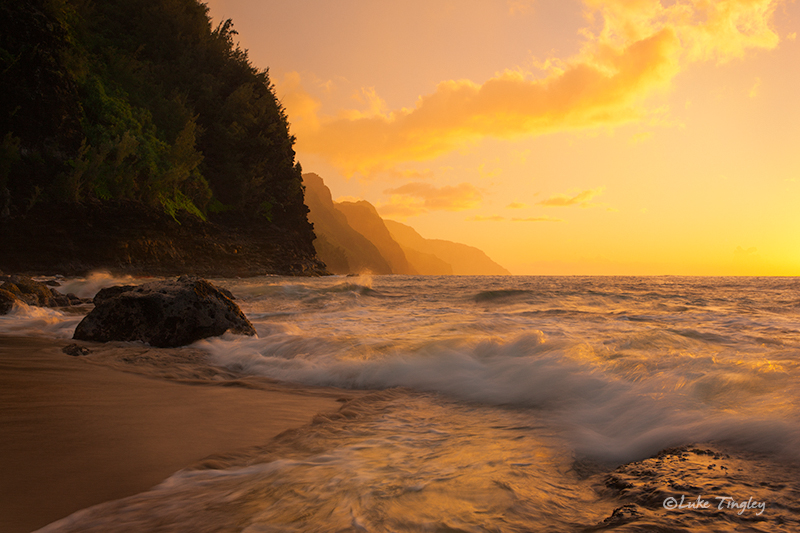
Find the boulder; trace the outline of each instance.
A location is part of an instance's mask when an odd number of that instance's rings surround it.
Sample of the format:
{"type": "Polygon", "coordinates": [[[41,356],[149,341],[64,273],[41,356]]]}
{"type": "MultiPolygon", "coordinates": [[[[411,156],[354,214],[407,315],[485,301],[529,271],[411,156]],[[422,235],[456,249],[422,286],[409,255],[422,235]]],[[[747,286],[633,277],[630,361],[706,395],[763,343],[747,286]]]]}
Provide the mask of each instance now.
{"type": "Polygon", "coordinates": [[[221,335],[227,331],[238,334],[255,335],[255,329],[240,309],[226,293],[206,280],[187,276],[183,276],[177,280],[156,281],[137,286],[117,286],[101,290],[94,298],[95,307],[77,326],[73,339],[104,342],[113,341],[141,341],[157,347],[174,347],[186,345],[203,338],[221,335]]]}
{"type": "Polygon", "coordinates": [[[29,305],[42,306],[52,306],[53,296],[49,287],[28,277],[15,275],[9,277],[7,281],[0,285],[0,289],[3,289],[15,295],[15,296],[29,305]]]}
{"type": "Polygon", "coordinates": [[[13,306],[13,301],[21,301],[28,305],[47,307],[63,307],[91,302],[91,300],[82,299],[72,294],[64,295],[46,285],[24,276],[13,275],[3,277],[4,281],[0,287],[0,315],[8,313],[13,306]]]}

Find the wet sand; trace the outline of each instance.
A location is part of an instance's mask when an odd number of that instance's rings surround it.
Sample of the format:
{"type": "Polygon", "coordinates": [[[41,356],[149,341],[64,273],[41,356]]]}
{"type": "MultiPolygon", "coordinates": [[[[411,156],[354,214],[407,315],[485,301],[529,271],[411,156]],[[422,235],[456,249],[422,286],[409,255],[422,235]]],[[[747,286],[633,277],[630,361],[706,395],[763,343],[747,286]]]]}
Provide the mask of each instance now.
{"type": "Polygon", "coordinates": [[[339,406],[332,394],[316,393],[312,390],[252,390],[241,388],[176,383],[118,371],[60,351],[69,341],[37,338],[0,337],[0,512],[0,533],[28,532],[91,505],[141,492],[155,485],[173,473],[209,455],[264,444],[283,431],[308,423],[316,413],[335,411],[339,406]]]}

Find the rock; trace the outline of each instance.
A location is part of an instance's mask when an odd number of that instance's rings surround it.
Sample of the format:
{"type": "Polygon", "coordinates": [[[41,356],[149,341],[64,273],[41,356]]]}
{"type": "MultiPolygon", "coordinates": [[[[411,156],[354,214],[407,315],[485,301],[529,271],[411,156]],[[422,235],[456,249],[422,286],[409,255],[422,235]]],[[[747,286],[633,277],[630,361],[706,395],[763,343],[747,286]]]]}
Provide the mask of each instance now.
{"type": "Polygon", "coordinates": [[[74,293],[63,294],[53,289],[49,289],[51,293],[51,299],[48,305],[50,307],[62,307],[75,306],[90,303],[94,300],[87,298],[81,298],[73,294],[74,293]]]}
{"type": "MultiPolygon", "coordinates": [[[[66,293],[65,298],[69,301],[69,305],[73,306],[91,303],[94,301],[89,298],[81,298],[72,293],[66,293]]],[[[59,294],[57,291],[53,291],[59,294]]]]}
{"type": "Polygon", "coordinates": [[[88,348],[74,343],[63,347],[62,350],[65,354],[73,356],[81,356],[88,355],[92,351],[88,348]]]}
{"type": "Polygon", "coordinates": [[[13,307],[15,302],[20,299],[13,293],[0,287],[0,315],[4,315],[9,313],[13,307]]]}
{"type": "Polygon", "coordinates": [[[26,272],[47,275],[57,272],[68,277],[85,276],[92,271],[109,270],[117,274],[168,276],[190,274],[199,276],[244,277],[280,274],[326,275],[325,266],[316,259],[312,235],[301,228],[284,229],[269,223],[262,216],[255,219],[244,214],[231,212],[213,214],[207,223],[185,212],[178,213],[176,221],[162,209],[127,200],[94,201],[89,199],[85,202],[59,204],[57,208],[44,202],[37,202],[25,216],[14,215],[8,220],[0,220],[0,269],[6,272],[26,272]],[[304,265],[301,273],[291,268],[296,262],[304,265]]]}
{"type": "Polygon", "coordinates": [[[51,288],[45,284],[24,276],[13,275],[7,277],[4,283],[0,285],[0,289],[4,290],[13,295],[18,299],[29,305],[48,307],[63,307],[82,304],[91,302],[91,300],[79,298],[73,294],[69,294],[65,295],[51,288]]]}
{"type": "Polygon", "coordinates": [[[104,341],[142,341],[158,347],[174,347],[186,345],[203,338],[221,335],[227,331],[238,334],[255,335],[255,329],[236,304],[219,289],[205,279],[183,276],[176,281],[157,281],[138,286],[118,286],[101,290],[94,298],[95,307],[77,326],[73,338],[77,340],[104,341]]]}
{"type": "Polygon", "coordinates": [[[13,294],[28,305],[43,306],[52,306],[53,297],[50,288],[45,285],[25,276],[20,276],[14,275],[9,277],[8,281],[5,281],[0,287],[13,294]]]}

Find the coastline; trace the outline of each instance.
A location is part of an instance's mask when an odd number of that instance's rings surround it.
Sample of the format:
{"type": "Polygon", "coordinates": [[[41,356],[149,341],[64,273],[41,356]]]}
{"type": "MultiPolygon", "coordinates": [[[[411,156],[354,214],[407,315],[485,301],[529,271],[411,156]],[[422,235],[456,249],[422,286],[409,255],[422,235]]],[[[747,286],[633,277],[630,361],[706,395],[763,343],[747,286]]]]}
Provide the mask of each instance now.
{"type": "Polygon", "coordinates": [[[108,271],[119,275],[156,276],[250,277],[269,275],[301,276],[312,277],[331,274],[317,258],[311,239],[301,231],[296,231],[240,214],[227,213],[214,215],[206,221],[185,212],[179,213],[173,218],[162,210],[135,201],[113,200],[109,201],[90,201],[83,204],[36,205],[24,216],[0,218],[0,247],[5,253],[0,256],[0,271],[33,276],[60,274],[66,276],[83,276],[95,271],[108,271]]]}
{"type": "Polygon", "coordinates": [[[309,422],[316,413],[337,411],[336,391],[274,387],[270,390],[178,383],[122,371],[65,354],[60,350],[69,340],[0,336],[0,464],[3,474],[0,483],[0,513],[6,533],[27,532],[44,526],[82,508],[145,491],[179,470],[208,456],[265,444],[276,435],[309,422]]]}

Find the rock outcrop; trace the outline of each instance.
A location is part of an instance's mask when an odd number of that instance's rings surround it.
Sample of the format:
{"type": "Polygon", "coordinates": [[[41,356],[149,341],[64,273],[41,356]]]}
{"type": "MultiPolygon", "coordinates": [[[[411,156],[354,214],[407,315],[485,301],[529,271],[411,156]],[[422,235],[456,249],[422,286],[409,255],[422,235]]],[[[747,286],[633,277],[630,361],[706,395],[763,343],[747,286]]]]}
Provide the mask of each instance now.
{"type": "Polygon", "coordinates": [[[72,294],[65,295],[51,288],[44,283],[38,282],[28,277],[13,275],[11,276],[3,277],[3,282],[0,286],[0,315],[9,313],[15,302],[20,301],[28,305],[44,307],[65,307],[89,302],[72,294]]]}
{"type": "Polygon", "coordinates": [[[139,286],[117,286],[101,290],[94,298],[95,307],[77,326],[73,339],[104,342],[113,341],[141,341],[157,347],[174,347],[186,345],[203,338],[221,335],[227,331],[238,334],[255,336],[255,329],[231,297],[230,293],[216,287],[206,280],[182,275],[177,281],[160,281],[147,283],[139,286]]]}
{"type": "Polygon", "coordinates": [[[336,208],[329,189],[318,174],[308,173],[302,176],[306,187],[305,200],[310,210],[308,217],[313,224],[317,239],[314,243],[319,258],[323,260],[330,271],[336,274],[343,274],[368,272],[374,274],[392,274],[393,270],[374,243],[349,225],[346,215],[336,208]]]}
{"type": "Polygon", "coordinates": [[[4,289],[0,288],[0,315],[4,315],[9,313],[18,299],[14,294],[4,289]]]}
{"type": "Polygon", "coordinates": [[[82,276],[97,270],[137,275],[176,276],[187,274],[205,277],[248,277],[269,274],[311,276],[326,275],[325,267],[316,257],[312,242],[304,233],[279,227],[260,219],[229,213],[217,214],[206,222],[192,215],[177,213],[177,221],[159,209],[132,201],[109,201],[61,205],[56,209],[43,204],[34,206],[26,216],[0,221],[0,269],[12,272],[46,275],[82,276]]]}

